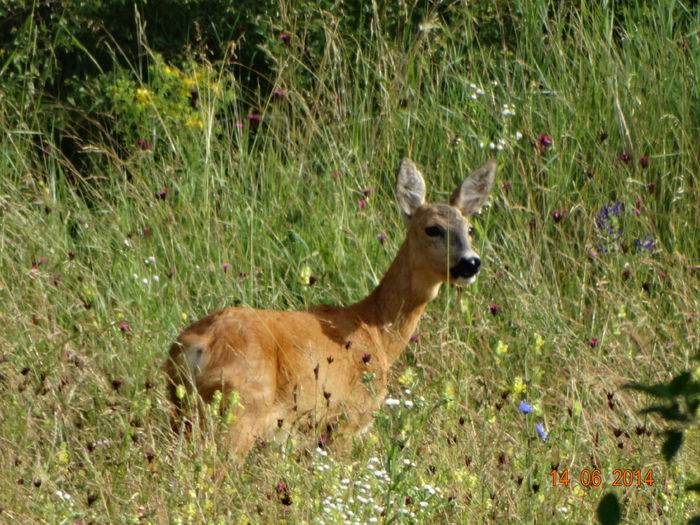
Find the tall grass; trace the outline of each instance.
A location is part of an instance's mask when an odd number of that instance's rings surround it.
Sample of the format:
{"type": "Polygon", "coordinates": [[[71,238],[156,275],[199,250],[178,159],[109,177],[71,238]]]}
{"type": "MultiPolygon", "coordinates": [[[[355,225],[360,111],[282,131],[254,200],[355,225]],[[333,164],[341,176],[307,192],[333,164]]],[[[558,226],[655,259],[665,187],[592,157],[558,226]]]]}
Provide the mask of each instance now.
{"type": "Polygon", "coordinates": [[[584,2],[578,9],[539,1],[496,4],[496,13],[460,4],[389,32],[383,28],[407,13],[378,13],[370,30],[346,35],[334,10],[297,12],[285,8],[269,28],[292,35],[288,44],[276,37],[261,50],[273,66],[272,92],[247,88],[223,62],[168,62],[141,41],[149,73],[121,68],[105,74],[115,141],[88,141],[72,160],[64,156],[53,132],[63,124],[49,101],[16,89],[0,94],[0,268],[0,461],[0,517],[6,522],[105,523],[443,522],[590,523],[601,495],[613,489],[622,499],[629,523],[682,523],[698,505],[683,486],[700,475],[697,428],[670,467],[660,459],[661,427],[639,412],[643,398],[619,388],[627,381],[658,382],[687,367],[699,349],[699,191],[698,12],[680,2],[607,6],[584,2]],[[495,156],[500,166],[491,206],[475,219],[475,241],[485,264],[476,284],[463,290],[446,286],[428,310],[419,333],[396,364],[390,392],[403,404],[379,410],[372,432],[357,439],[351,454],[320,451],[304,436],[286,445],[261,445],[241,467],[234,467],[223,439],[224,422],[211,415],[221,432],[197,433],[188,441],[172,431],[161,368],[168,345],[184,325],[227,304],[288,310],[323,302],[344,304],[363,298],[378,282],[403,239],[403,225],[393,199],[394,168],[405,154],[422,168],[432,200],[443,200],[470,169],[495,156]],[[654,481],[613,488],[617,469],[650,474],[654,481]],[[594,469],[600,470],[600,486],[583,486],[594,469]],[[490,24],[496,37],[489,45],[482,39],[490,24]],[[533,405],[531,414],[518,410],[521,399],[533,405]],[[623,204],[602,220],[605,206],[623,204]],[[545,441],[535,429],[537,422],[549,433],[545,441]],[[320,50],[306,43],[321,34],[320,50]]]}

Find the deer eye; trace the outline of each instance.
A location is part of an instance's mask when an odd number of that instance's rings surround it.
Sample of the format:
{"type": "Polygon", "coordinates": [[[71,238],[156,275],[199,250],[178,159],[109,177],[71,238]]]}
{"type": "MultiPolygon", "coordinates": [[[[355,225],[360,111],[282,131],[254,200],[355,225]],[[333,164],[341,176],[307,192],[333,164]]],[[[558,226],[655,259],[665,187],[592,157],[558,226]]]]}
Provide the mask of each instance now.
{"type": "Polygon", "coordinates": [[[441,238],[444,234],[444,230],[440,227],[435,225],[433,226],[426,227],[425,231],[427,235],[431,237],[435,237],[440,236],[441,238]]]}
{"type": "Polygon", "coordinates": [[[467,229],[468,234],[472,234],[474,230],[474,227],[473,226],[469,226],[467,229]]]}

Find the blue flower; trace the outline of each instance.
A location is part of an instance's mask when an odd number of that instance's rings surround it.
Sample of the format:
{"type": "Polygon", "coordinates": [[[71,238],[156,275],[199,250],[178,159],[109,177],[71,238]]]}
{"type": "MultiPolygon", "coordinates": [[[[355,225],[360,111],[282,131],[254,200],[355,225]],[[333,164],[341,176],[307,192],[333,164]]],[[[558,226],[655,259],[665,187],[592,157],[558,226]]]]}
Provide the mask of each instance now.
{"type": "Polygon", "coordinates": [[[640,240],[639,238],[634,239],[635,246],[639,247],[646,250],[650,250],[655,247],[655,243],[654,239],[650,236],[646,236],[645,238],[640,240]]]}
{"type": "Polygon", "coordinates": [[[533,412],[533,406],[528,402],[522,399],[519,403],[518,408],[521,412],[525,413],[529,413],[533,412]]]}
{"type": "Polygon", "coordinates": [[[546,440],[548,436],[548,434],[544,427],[544,425],[540,422],[538,422],[535,426],[537,432],[539,436],[542,440],[546,440]]]}

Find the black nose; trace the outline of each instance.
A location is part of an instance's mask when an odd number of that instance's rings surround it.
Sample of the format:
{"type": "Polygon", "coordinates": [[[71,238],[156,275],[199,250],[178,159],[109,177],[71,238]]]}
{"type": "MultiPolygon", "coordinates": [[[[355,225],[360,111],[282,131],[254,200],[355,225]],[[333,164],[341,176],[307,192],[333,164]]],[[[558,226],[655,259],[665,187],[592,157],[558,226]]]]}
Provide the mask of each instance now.
{"type": "Polygon", "coordinates": [[[461,258],[459,262],[454,266],[450,268],[450,272],[453,278],[468,278],[472,277],[478,273],[481,262],[479,257],[473,256],[475,257],[461,258]]]}

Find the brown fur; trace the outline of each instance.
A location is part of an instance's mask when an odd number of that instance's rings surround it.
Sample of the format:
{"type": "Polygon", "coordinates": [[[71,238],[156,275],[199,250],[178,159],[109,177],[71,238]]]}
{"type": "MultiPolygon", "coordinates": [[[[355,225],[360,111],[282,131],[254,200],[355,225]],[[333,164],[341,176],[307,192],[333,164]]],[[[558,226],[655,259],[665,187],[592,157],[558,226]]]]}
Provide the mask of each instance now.
{"type": "Polygon", "coordinates": [[[166,369],[170,384],[170,397],[176,405],[180,402],[175,393],[178,384],[196,390],[204,402],[210,402],[216,390],[221,390],[225,396],[234,390],[239,393],[242,407],[237,408],[231,434],[234,451],[246,453],[258,438],[269,438],[277,429],[298,430],[310,426],[321,428],[338,426],[341,434],[354,435],[371,423],[371,414],[386,396],[388,371],[415,331],[426,304],[436,296],[443,281],[471,282],[474,276],[454,278],[450,273],[462,259],[477,258],[470,245],[466,215],[474,212],[484,203],[491,188],[496,167],[493,160],[475,171],[454,193],[449,204],[429,204],[424,202],[425,187],[421,175],[410,160],[404,158],[398,171],[397,198],[407,216],[408,234],[395,259],[377,288],[364,300],[346,307],[321,305],[305,311],[280,311],[230,307],[214,313],[190,325],[171,347],[166,369]],[[444,236],[426,235],[428,226],[440,226],[444,236]],[[365,373],[374,374],[374,380],[365,381],[365,373]]]}

